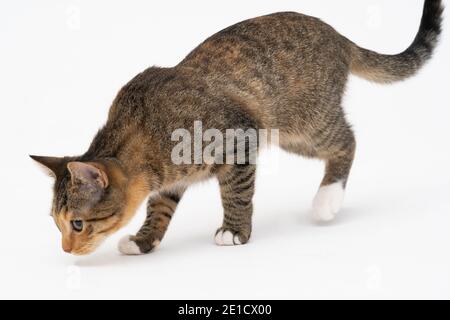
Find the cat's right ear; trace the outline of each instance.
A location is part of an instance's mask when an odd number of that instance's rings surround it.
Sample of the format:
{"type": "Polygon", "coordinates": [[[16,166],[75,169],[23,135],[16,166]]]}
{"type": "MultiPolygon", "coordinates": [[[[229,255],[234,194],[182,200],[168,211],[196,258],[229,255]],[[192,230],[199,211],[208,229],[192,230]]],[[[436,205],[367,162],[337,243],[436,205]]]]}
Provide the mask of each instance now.
{"type": "Polygon", "coordinates": [[[64,158],[54,157],[50,157],[40,156],[30,155],[30,158],[34,160],[43,169],[45,173],[54,178],[58,175],[59,171],[60,173],[62,168],[63,169],[66,162],[64,158]]]}

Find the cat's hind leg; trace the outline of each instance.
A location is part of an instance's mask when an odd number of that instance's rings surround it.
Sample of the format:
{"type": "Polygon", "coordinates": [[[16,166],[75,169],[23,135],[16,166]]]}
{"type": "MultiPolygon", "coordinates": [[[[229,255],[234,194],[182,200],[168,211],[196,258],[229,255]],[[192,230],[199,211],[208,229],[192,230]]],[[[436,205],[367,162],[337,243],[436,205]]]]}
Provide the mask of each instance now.
{"type": "Polygon", "coordinates": [[[216,245],[227,246],[239,245],[247,243],[250,237],[252,228],[252,217],[253,207],[252,202],[254,191],[256,165],[231,165],[226,172],[218,176],[224,213],[223,225],[216,231],[215,238],[216,245]]]}
{"type": "Polygon", "coordinates": [[[312,208],[313,216],[317,221],[326,222],[332,221],[341,208],[344,197],[344,193],[354,157],[356,145],[354,135],[349,125],[342,123],[329,130],[324,134],[318,138],[318,141],[315,147],[318,151],[319,157],[325,160],[326,163],[325,174],[320,187],[314,199],[312,208]]]}
{"type": "Polygon", "coordinates": [[[128,255],[137,255],[144,254],[149,252],[159,245],[163,238],[178,204],[185,190],[185,189],[170,190],[172,191],[161,192],[148,200],[147,207],[147,214],[146,219],[139,231],[135,236],[125,236],[119,241],[118,248],[121,253],[128,255]]]}

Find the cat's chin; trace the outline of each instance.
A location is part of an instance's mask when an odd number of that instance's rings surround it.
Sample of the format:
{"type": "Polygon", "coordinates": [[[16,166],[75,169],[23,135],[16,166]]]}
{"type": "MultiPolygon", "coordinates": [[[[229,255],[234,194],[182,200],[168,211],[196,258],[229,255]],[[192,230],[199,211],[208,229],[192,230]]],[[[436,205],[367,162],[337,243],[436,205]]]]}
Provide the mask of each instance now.
{"type": "Polygon", "coordinates": [[[95,247],[87,249],[83,249],[76,251],[72,251],[69,253],[75,256],[84,256],[92,254],[97,248],[99,246],[95,246],[95,247]]]}
{"type": "Polygon", "coordinates": [[[70,252],[71,255],[78,256],[85,256],[90,254],[95,250],[90,250],[92,251],[75,252],[74,251],[70,252]]]}
{"type": "Polygon", "coordinates": [[[92,254],[93,252],[97,250],[97,249],[103,242],[106,238],[107,237],[103,237],[99,240],[95,242],[97,243],[82,247],[81,248],[76,250],[73,250],[69,253],[75,256],[84,256],[92,254]]]}

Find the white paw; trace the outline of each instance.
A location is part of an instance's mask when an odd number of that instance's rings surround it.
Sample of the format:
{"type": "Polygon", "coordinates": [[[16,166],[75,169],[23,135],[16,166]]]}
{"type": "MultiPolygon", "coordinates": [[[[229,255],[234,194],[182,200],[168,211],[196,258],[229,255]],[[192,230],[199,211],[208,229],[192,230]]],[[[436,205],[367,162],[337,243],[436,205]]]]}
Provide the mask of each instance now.
{"type": "Polygon", "coordinates": [[[220,246],[229,246],[240,245],[242,244],[237,234],[233,236],[233,232],[226,230],[221,230],[216,234],[215,239],[215,243],[220,246]]]}
{"type": "Polygon", "coordinates": [[[314,199],[313,204],[313,216],[317,221],[328,222],[333,220],[335,216],[339,211],[342,205],[344,197],[344,190],[342,182],[339,182],[326,186],[320,188],[317,194],[314,199]]]}
{"type": "Polygon", "coordinates": [[[129,235],[122,237],[118,244],[118,249],[122,254],[129,255],[140,255],[142,254],[139,248],[135,242],[131,240],[129,235]]]}
{"type": "Polygon", "coordinates": [[[152,244],[152,245],[154,249],[159,246],[161,242],[159,240],[155,240],[152,244]]]}

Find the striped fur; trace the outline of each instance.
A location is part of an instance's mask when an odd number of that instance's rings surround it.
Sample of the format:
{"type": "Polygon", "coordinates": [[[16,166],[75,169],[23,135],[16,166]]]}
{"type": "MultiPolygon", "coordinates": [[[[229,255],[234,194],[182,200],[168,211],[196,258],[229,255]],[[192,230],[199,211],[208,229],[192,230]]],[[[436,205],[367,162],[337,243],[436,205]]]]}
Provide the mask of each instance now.
{"type": "Polygon", "coordinates": [[[227,231],[231,232],[232,236],[237,236],[239,240],[239,244],[243,244],[247,243],[250,237],[252,228],[252,218],[253,206],[252,201],[255,189],[255,179],[256,165],[246,164],[240,165],[229,166],[225,172],[218,176],[224,213],[223,226],[216,231],[216,236],[220,233],[227,231]]]}
{"type": "Polygon", "coordinates": [[[249,163],[230,165],[204,163],[175,165],[172,161],[171,152],[177,143],[170,139],[175,129],[183,128],[194,136],[194,122],[201,121],[204,129],[216,129],[224,135],[227,129],[278,129],[281,148],[298,155],[321,159],[326,163],[325,175],[313,204],[313,215],[321,221],[329,221],[339,211],[355,154],[356,142],[353,132],[345,117],[342,100],[348,77],[352,73],[374,81],[385,83],[406,79],[416,73],[433,54],[440,34],[443,8],[441,0],[426,0],[419,31],[412,45],[403,53],[396,55],[383,55],[359,47],[319,19],[293,12],[282,12],[247,20],[229,27],[208,38],[175,67],[167,68],[151,67],[136,76],[120,90],[110,109],[107,122],[94,138],[87,152],[80,156],[62,158],[32,157],[37,161],[47,167],[55,178],[52,215],[62,234],[64,250],[75,254],[88,254],[106,237],[125,225],[131,218],[140,204],[151,194],[145,223],[136,235],[123,238],[118,247],[125,254],[148,253],[162,240],[185,189],[191,184],[213,177],[219,180],[224,212],[223,223],[214,236],[218,245],[235,245],[248,243],[251,235],[256,166],[249,163]],[[75,179],[69,168],[83,167],[94,176],[75,179]],[[84,222],[84,230],[76,232],[71,225],[73,221],[84,222]]]}
{"type": "Polygon", "coordinates": [[[148,253],[157,245],[161,242],[166,232],[178,204],[185,190],[178,190],[180,189],[169,192],[163,192],[149,199],[147,205],[147,216],[143,225],[136,236],[132,236],[130,240],[136,243],[142,253],[148,253]]]}
{"type": "Polygon", "coordinates": [[[403,80],[416,74],[425,63],[430,60],[437,45],[441,30],[443,8],[441,0],[425,0],[423,15],[418,33],[410,47],[402,53],[395,55],[385,55],[377,53],[373,51],[361,48],[356,45],[352,45],[352,54],[351,70],[354,74],[375,82],[384,83],[389,83],[403,80]]]}

